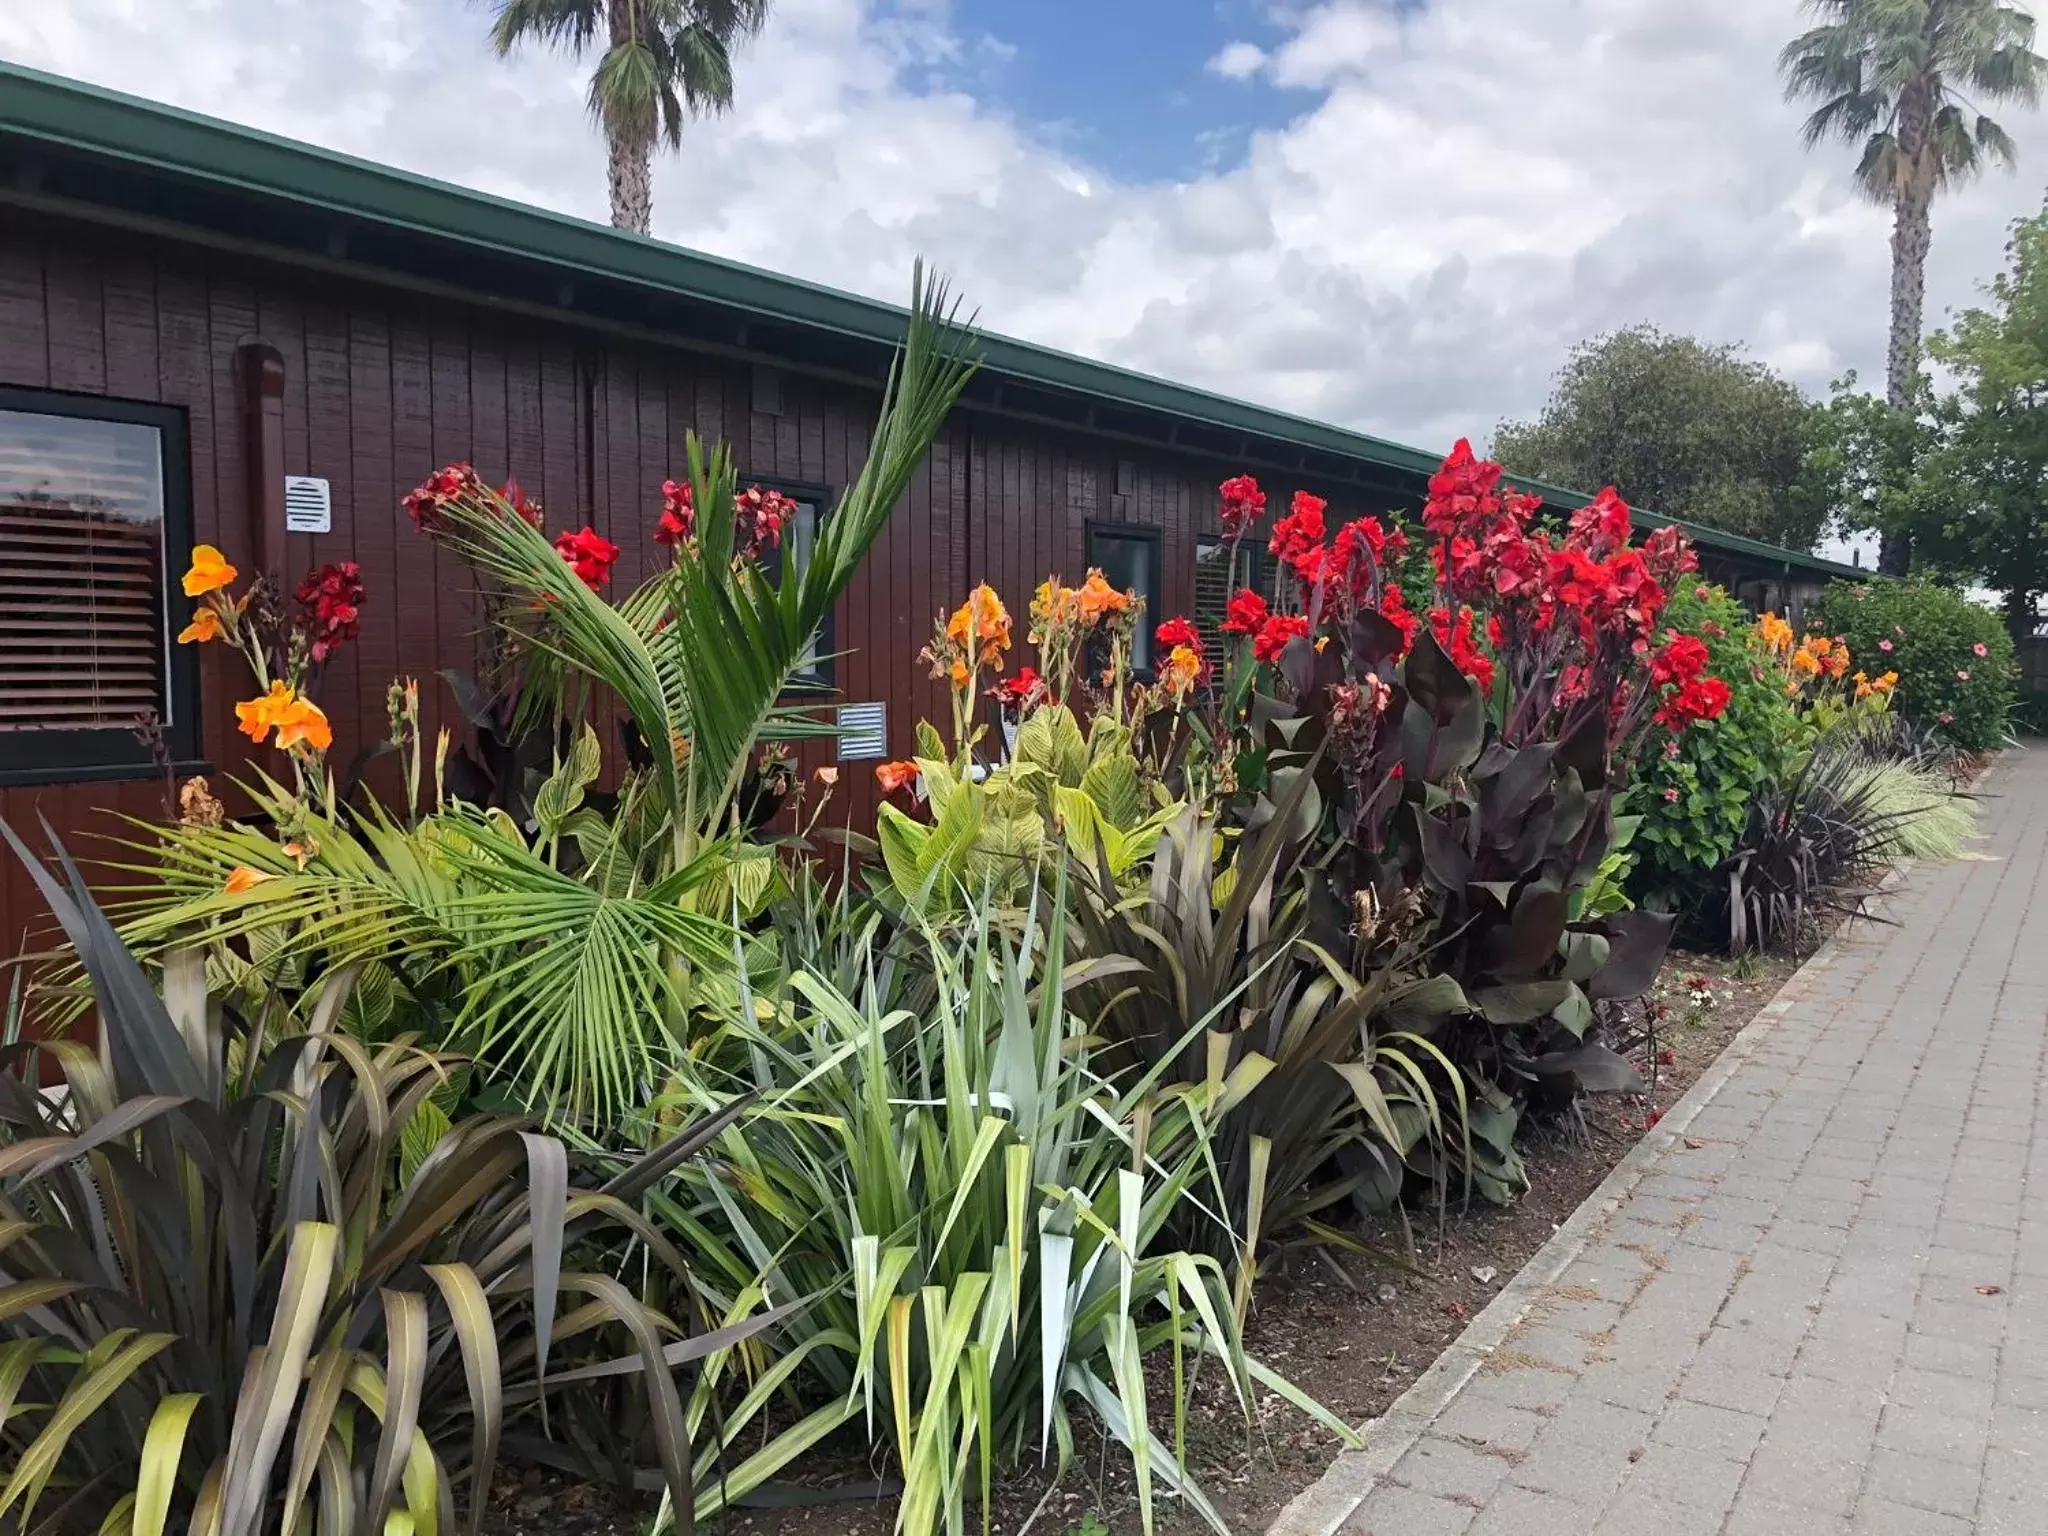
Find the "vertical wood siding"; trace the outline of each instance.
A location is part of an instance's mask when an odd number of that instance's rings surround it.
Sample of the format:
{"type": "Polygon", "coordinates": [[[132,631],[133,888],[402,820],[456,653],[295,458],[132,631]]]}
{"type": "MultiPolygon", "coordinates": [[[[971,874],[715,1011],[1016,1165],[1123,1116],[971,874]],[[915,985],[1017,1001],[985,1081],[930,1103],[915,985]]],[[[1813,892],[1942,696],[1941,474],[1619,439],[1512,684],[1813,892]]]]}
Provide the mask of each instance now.
{"type": "MultiPolygon", "coordinates": [[[[663,478],[683,472],[685,432],[731,440],[741,476],[845,488],[862,462],[878,402],[874,393],[788,371],[764,388],[747,365],[682,349],[643,345],[193,247],[14,214],[0,232],[0,384],[104,395],[182,408],[190,431],[194,535],[237,558],[251,549],[235,351],[253,339],[275,345],[285,360],[285,472],[324,476],[333,486],[334,532],[285,540],[288,580],[323,561],[356,560],[370,593],[358,640],[327,671],[319,695],[335,726],[337,764],[384,735],[386,685],[401,672],[421,679],[427,730],[461,725],[436,671],[473,665],[477,616],[466,571],[413,533],[397,501],[440,463],[467,459],[493,484],[513,477],[545,504],[551,530],[590,524],[623,547],[616,580],[637,582],[659,554],[649,541],[663,478]]],[[[1032,588],[1049,570],[1079,580],[1090,520],[1160,528],[1164,611],[1181,612],[1192,602],[1193,538],[1214,528],[1214,462],[1152,454],[1081,434],[959,413],[946,428],[835,617],[836,684],[844,700],[886,702],[891,755],[908,754],[917,718],[945,718],[944,691],[917,659],[935,618],[979,579],[992,581],[1016,616],[1020,647],[1032,588]]],[[[148,780],[0,788],[0,816],[26,831],[42,816],[83,855],[124,816],[159,815],[161,786],[148,780]]],[[[231,708],[246,686],[237,662],[212,647],[201,670],[204,753],[224,776],[248,766],[231,708]]],[[[0,944],[10,954],[43,906],[11,856],[0,864],[0,944]]],[[[870,826],[877,797],[869,764],[846,764],[824,824],[870,826]]],[[[829,742],[802,750],[807,770],[833,760],[829,742]]],[[[397,786],[387,761],[371,781],[388,793],[397,786]]]]}

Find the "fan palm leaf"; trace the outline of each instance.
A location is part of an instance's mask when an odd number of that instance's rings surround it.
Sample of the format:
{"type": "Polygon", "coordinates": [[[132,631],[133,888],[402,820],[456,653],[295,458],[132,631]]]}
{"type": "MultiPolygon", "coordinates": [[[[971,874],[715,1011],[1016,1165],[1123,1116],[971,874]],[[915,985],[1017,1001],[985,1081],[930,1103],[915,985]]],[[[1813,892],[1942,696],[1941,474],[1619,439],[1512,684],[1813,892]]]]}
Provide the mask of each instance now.
{"type": "Polygon", "coordinates": [[[452,1038],[473,1038],[486,1065],[511,1074],[523,1099],[566,1119],[608,1119],[636,1103],[668,1058],[667,1023],[687,1002],[673,958],[718,972],[731,966],[734,934],[722,920],[693,910],[683,898],[720,867],[716,846],[636,894],[608,892],[564,873],[530,849],[504,822],[459,809],[446,810],[407,830],[375,812],[346,821],[312,816],[300,844],[316,849],[302,862],[252,826],[152,830],[147,863],[127,866],[162,886],[125,911],[124,937],[147,953],[181,942],[262,938],[268,964],[303,962],[335,969],[377,962],[401,970],[416,997],[446,988],[456,1016],[431,1022],[452,1038]],[[239,868],[260,878],[230,894],[230,876],[239,868]]]}

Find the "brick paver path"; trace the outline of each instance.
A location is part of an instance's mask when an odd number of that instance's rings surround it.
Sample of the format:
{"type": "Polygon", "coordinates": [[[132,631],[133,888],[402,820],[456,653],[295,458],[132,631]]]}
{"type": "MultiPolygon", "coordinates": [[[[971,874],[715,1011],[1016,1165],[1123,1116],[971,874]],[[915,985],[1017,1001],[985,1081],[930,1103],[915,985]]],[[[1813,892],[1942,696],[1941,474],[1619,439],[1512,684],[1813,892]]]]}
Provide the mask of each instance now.
{"type": "Polygon", "coordinates": [[[2048,1534],[2048,1118],[2041,1112],[2048,1019],[2048,749],[2008,753],[1986,783],[1984,856],[1914,873],[1883,906],[1898,927],[1859,924],[1792,984],[1747,1057],[1517,1326],[1338,1529],[1350,1536],[1988,1536],[2048,1534]]]}

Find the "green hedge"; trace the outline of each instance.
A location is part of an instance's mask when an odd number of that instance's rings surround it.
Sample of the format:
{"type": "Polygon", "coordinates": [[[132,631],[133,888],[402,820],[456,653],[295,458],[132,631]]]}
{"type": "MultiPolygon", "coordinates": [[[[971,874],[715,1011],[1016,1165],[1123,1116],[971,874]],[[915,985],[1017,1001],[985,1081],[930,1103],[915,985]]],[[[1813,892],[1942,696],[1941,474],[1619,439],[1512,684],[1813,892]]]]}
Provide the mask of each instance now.
{"type": "Polygon", "coordinates": [[[1681,585],[1662,616],[1667,628],[1702,638],[1708,648],[1710,672],[1728,682],[1732,699],[1722,716],[1674,735],[1653,725],[1634,764],[1627,809],[1644,817],[1631,849],[1637,858],[1628,888],[1640,903],[1684,911],[1697,904],[1711,875],[1733,849],[1744,828],[1750,802],[1758,787],[1790,771],[1802,734],[1779,681],[1759,669],[1745,637],[1752,621],[1743,606],[1717,585],[1681,585]]]}
{"type": "Polygon", "coordinates": [[[1867,584],[1836,583],[1825,591],[1816,616],[1818,624],[1846,641],[1858,667],[1874,677],[1889,669],[1900,675],[1892,706],[1919,729],[1935,732],[1964,751],[1986,751],[2002,743],[2015,703],[2016,671],[2012,641],[1998,615],[1949,589],[1921,582],[1882,582],[1867,584]]]}

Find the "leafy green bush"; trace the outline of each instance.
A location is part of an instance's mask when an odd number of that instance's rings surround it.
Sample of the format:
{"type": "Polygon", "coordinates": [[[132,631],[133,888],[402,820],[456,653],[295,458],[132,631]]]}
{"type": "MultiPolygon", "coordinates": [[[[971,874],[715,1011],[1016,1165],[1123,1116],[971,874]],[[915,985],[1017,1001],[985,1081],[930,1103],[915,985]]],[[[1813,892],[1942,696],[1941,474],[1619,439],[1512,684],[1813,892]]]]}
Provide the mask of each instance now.
{"type": "Polygon", "coordinates": [[[1845,638],[1859,666],[1873,673],[1888,669],[1900,674],[1892,705],[1920,729],[1933,731],[1966,752],[1986,752],[2001,744],[2014,705],[2016,672],[2012,642],[1998,615],[1952,590],[1920,582],[1883,582],[1868,584],[1836,583],[1825,592],[1816,619],[1828,633],[1845,638]]]}
{"type": "Polygon", "coordinates": [[[205,956],[192,948],[165,954],[161,994],[100,912],[68,857],[58,879],[0,825],[49,901],[91,983],[105,1055],[70,1040],[11,1046],[0,1082],[0,1243],[6,1250],[0,1304],[0,1518],[8,1529],[160,1535],[169,1520],[195,1530],[452,1531],[460,1489],[473,1534],[510,1416],[578,1383],[628,1374],[645,1384],[645,1414],[669,1486],[688,1486],[692,1463],[675,1367],[759,1331],[772,1316],[696,1339],[610,1274],[564,1268],[564,1253],[612,1228],[643,1240],[636,1287],[665,1270],[686,1305],[692,1293],[683,1260],[634,1209],[640,1194],[732,1121],[733,1107],[638,1159],[599,1188],[576,1188],[566,1148],[515,1118],[471,1115],[446,1124],[409,1178],[401,1176],[413,1125],[454,1062],[402,1039],[371,1048],[334,1031],[355,979],[345,967],[250,1023],[209,993],[205,956]],[[632,1345],[618,1360],[575,1360],[564,1341],[616,1324],[632,1345]],[[62,1071],[62,1091],[37,1086],[42,1061],[62,1071]]]}
{"type": "Polygon", "coordinates": [[[1708,670],[1728,684],[1731,698],[1720,718],[1697,722],[1676,736],[1653,724],[1633,768],[1628,808],[1642,818],[1631,849],[1637,857],[1629,886],[1641,902],[1686,913],[1699,905],[1716,870],[1734,849],[1748,819],[1750,801],[1761,784],[1781,780],[1791,773],[1803,734],[1776,677],[1759,666],[1747,640],[1751,620],[1740,604],[1718,585],[1681,583],[1663,613],[1666,627],[1703,640],[1709,653],[1708,670]]]}

